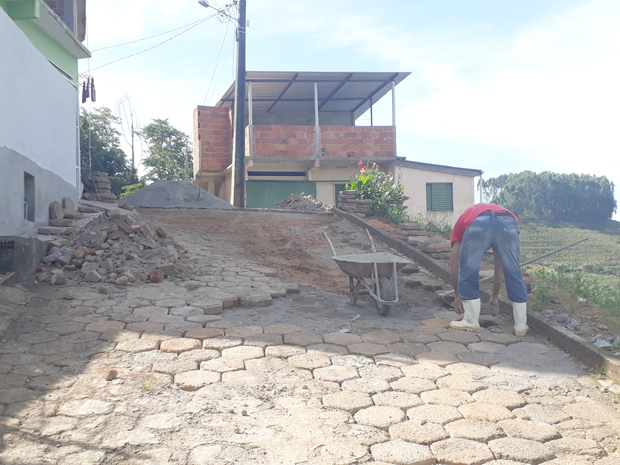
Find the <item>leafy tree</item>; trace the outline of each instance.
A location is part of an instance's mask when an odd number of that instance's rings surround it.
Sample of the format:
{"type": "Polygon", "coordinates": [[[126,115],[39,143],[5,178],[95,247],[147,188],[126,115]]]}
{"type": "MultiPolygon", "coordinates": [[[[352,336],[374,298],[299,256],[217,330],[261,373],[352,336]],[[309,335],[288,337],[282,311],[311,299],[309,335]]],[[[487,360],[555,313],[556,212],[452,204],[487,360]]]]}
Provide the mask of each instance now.
{"type": "Polygon", "coordinates": [[[172,180],[181,180],[185,179],[186,168],[185,170],[186,156],[188,163],[189,179],[193,177],[192,158],[192,145],[190,141],[189,136],[173,127],[168,121],[168,119],[154,119],[152,123],[144,127],[141,133],[147,144],[148,156],[143,160],[143,164],[151,169],[146,176],[147,179],[155,181],[172,180]]]}
{"type": "Polygon", "coordinates": [[[80,140],[81,174],[82,182],[85,182],[93,171],[99,171],[107,173],[112,185],[112,190],[116,195],[120,194],[122,186],[139,182],[135,171],[129,166],[124,152],[120,147],[120,134],[115,126],[119,124],[119,120],[108,107],[101,107],[89,112],[83,108],[81,109],[80,126],[80,140]]]}
{"type": "Polygon", "coordinates": [[[561,174],[550,172],[544,172],[537,174],[531,171],[526,171],[519,173],[513,173],[486,180],[482,184],[483,194],[486,200],[502,205],[520,216],[535,218],[574,221],[597,221],[610,219],[616,210],[617,204],[614,195],[614,184],[604,176],[597,177],[585,174],[561,174]]]}

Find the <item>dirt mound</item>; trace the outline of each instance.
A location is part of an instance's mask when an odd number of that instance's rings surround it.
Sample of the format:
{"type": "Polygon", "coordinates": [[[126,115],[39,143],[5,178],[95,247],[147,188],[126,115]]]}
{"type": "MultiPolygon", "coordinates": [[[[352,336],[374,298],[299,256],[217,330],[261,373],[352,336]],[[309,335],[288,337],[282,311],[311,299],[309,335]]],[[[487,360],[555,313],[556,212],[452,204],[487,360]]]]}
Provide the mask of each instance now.
{"type": "Polygon", "coordinates": [[[161,182],[155,182],[130,195],[123,197],[123,201],[132,206],[139,207],[164,208],[199,208],[230,209],[234,208],[231,204],[217,197],[194,184],[181,181],[163,181],[161,182]]]}
{"type": "Polygon", "coordinates": [[[276,208],[306,211],[330,211],[332,207],[324,204],[318,201],[310,195],[302,194],[297,195],[293,194],[288,198],[281,202],[276,204],[276,208]]]}

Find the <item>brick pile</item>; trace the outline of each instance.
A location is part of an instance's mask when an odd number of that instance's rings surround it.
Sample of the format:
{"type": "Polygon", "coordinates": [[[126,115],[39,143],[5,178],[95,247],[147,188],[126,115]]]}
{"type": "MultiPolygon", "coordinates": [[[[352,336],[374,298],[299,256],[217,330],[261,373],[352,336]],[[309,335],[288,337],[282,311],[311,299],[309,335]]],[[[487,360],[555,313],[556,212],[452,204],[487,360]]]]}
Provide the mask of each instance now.
{"type": "Polygon", "coordinates": [[[111,192],[111,184],[107,173],[95,171],[91,173],[91,177],[84,183],[84,192],[82,196],[83,200],[92,200],[110,203],[114,203],[117,199],[116,195],[111,192]]]}
{"type": "Polygon", "coordinates": [[[372,199],[358,199],[358,192],[354,190],[345,190],[338,193],[338,208],[348,213],[365,214],[369,213],[372,209],[372,199]]]}

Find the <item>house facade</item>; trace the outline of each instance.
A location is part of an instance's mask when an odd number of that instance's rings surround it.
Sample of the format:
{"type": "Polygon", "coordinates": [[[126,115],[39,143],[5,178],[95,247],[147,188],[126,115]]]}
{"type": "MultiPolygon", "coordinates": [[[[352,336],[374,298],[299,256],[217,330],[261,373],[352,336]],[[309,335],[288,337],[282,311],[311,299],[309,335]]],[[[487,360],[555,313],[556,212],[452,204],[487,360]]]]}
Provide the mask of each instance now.
{"type": "Polygon", "coordinates": [[[91,55],[82,44],[85,28],[85,0],[0,0],[0,107],[0,164],[3,168],[0,172],[0,237],[20,234],[37,224],[45,223],[49,218],[48,206],[53,201],[68,197],[77,202],[80,188],[78,71],[78,60],[91,55]]]}
{"type": "MultiPolygon", "coordinates": [[[[338,191],[343,190],[351,175],[359,172],[358,162],[375,163],[385,170],[392,173],[397,151],[395,125],[375,127],[372,123],[372,106],[387,94],[391,93],[394,107],[394,88],[410,73],[329,73],[293,72],[250,72],[246,76],[247,87],[245,137],[245,160],[246,206],[250,208],[272,207],[292,194],[308,193],[323,203],[335,205],[338,191]],[[370,109],[371,126],[356,126],[356,120],[370,109]]],[[[233,120],[234,82],[215,107],[198,106],[194,113],[194,170],[196,184],[227,201],[231,202],[231,170],[233,147],[233,120]]]]}
{"type": "Polygon", "coordinates": [[[401,159],[395,161],[395,174],[404,187],[405,193],[409,198],[405,203],[410,215],[422,214],[428,219],[438,222],[447,222],[453,225],[461,214],[468,208],[476,203],[475,195],[476,189],[475,185],[476,177],[481,178],[483,170],[462,168],[417,162],[401,159]]]}

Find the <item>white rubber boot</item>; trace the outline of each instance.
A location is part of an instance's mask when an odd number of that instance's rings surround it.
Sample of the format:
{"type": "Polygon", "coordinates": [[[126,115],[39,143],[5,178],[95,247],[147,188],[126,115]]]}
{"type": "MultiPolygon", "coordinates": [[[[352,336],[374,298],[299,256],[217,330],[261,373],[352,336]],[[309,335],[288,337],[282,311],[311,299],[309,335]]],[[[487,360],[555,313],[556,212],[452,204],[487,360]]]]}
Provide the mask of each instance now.
{"type": "Polygon", "coordinates": [[[517,302],[512,302],[513,310],[514,323],[514,327],[515,335],[520,337],[526,335],[529,329],[527,325],[527,321],[526,302],[519,303],[517,302]]]}
{"type": "Polygon", "coordinates": [[[481,327],[479,325],[479,317],[481,305],[481,299],[476,299],[472,300],[462,300],[464,311],[463,319],[459,321],[452,321],[449,326],[454,329],[475,332],[481,331],[481,327]]]}

